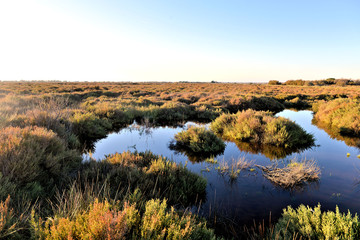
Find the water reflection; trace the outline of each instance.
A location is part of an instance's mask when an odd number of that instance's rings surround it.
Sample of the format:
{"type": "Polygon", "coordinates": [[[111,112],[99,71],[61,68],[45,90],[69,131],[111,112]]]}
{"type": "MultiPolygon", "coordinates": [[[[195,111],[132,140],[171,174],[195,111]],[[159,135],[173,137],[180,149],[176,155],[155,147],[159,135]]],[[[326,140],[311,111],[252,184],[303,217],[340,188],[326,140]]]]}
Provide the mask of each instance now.
{"type": "Polygon", "coordinates": [[[314,146],[315,145],[306,146],[308,147],[294,148],[289,148],[279,147],[271,145],[266,145],[256,144],[244,142],[236,142],[235,144],[241,151],[250,153],[255,154],[261,154],[268,158],[272,160],[281,159],[293,154],[294,153],[299,153],[314,146]]]}
{"type": "Polygon", "coordinates": [[[204,161],[209,158],[215,158],[218,156],[223,154],[224,152],[224,150],[220,150],[215,152],[207,153],[197,153],[190,150],[192,149],[187,148],[177,145],[172,141],[169,144],[169,149],[174,151],[177,154],[181,154],[185,155],[188,159],[190,161],[193,163],[199,163],[204,161]]]}
{"type": "Polygon", "coordinates": [[[342,131],[335,128],[331,128],[326,124],[322,122],[318,121],[314,118],[312,119],[312,123],[318,127],[323,130],[333,139],[334,139],[345,142],[347,144],[346,145],[355,147],[360,148],[360,138],[355,136],[346,136],[346,131],[342,131]]]}
{"type": "Polygon", "coordinates": [[[286,110],[276,115],[289,118],[297,123],[308,132],[314,134],[316,147],[305,149],[288,150],[240,143],[227,142],[225,150],[222,154],[214,156],[218,163],[226,161],[230,164],[232,160],[245,156],[249,160],[254,160],[254,164],[265,166],[286,161],[280,158],[292,159],[296,157],[300,159],[314,159],[317,163],[321,170],[320,181],[309,184],[300,188],[290,189],[284,189],[276,186],[263,176],[261,170],[257,168],[254,172],[246,171],[241,171],[236,181],[231,181],[228,175],[220,175],[216,169],[219,165],[205,162],[199,162],[197,156],[193,157],[184,152],[172,150],[167,146],[177,133],[187,128],[191,123],[175,127],[154,127],[147,129],[140,126],[136,127],[130,126],[117,133],[112,133],[95,144],[94,158],[99,159],[108,154],[130,150],[144,151],[149,150],[155,154],[162,155],[184,165],[188,162],[187,166],[191,171],[204,176],[207,180],[207,201],[203,203],[199,213],[205,216],[209,213],[209,209],[215,209],[220,213],[226,213],[226,217],[235,222],[239,226],[246,223],[251,224],[255,220],[268,219],[270,211],[274,221],[281,215],[282,209],[289,205],[296,207],[300,204],[314,206],[320,202],[323,210],[329,209],[333,210],[337,204],[342,212],[348,209],[355,214],[360,208],[360,185],[355,185],[360,179],[360,161],[357,157],[360,153],[360,148],[353,147],[358,140],[351,138],[345,141],[341,138],[335,138],[331,133],[323,131],[320,126],[312,125],[312,111],[301,111],[297,112],[286,110]],[[346,157],[349,152],[351,157],[346,157]]]}

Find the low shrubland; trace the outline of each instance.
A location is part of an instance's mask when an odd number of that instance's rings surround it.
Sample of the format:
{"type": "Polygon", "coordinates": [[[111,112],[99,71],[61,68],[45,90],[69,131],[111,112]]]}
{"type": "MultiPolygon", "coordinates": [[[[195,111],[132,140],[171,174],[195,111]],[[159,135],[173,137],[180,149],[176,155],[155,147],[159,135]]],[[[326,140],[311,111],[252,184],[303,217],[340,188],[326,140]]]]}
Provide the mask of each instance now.
{"type": "MultiPolygon", "coordinates": [[[[214,233],[195,214],[191,214],[185,209],[205,200],[206,182],[204,178],[192,173],[183,166],[151,153],[119,153],[110,155],[100,161],[82,161],[81,152],[90,147],[92,142],[135,121],[158,125],[175,125],[189,120],[211,121],[219,117],[213,124],[216,133],[228,140],[236,139],[253,151],[250,146],[260,146],[261,151],[270,155],[274,153],[278,156],[284,153],[277,148],[289,150],[310,143],[313,139],[287,120],[272,117],[271,113],[252,111],[259,110],[278,112],[286,107],[305,108],[313,105],[320,115],[327,115],[325,107],[317,107],[316,102],[343,98],[340,109],[346,107],[345,102],[351,106],[341,115],[339,110],[335,118],[330,116],[332,125],[338,128],[342,134],[353,134],[357,127],[350,127],[358,121],[350,116],[356,116],[357,103],[360,92],[354,81],[340,81],[333,83],[329,81],[310,84],[299,82],[298,86],[290,85],[198,83],[109,83],[34,82],[0,82],[0,238],[8,239],[125,238],[172,238],[207,239],[214,238],[214,233]],[[333,124],[338,115],[346,125],[333,124]]],[[[325,234],[326,230],[345,238],[358,237],[357,233],[349,236],[349,222],[334,220],[346,229],[340,231],[314,224],[313,229],[323,229],[317,236],[335,236],[325,234]]],[[[307,237],[300,220],[291,234],[307,237]]],[[[245,165],[235,165],[227,166],[234,177],[245,165]]],[[[277,230],[285,238],[287,233],[281,232],[284,228],[280,220],[277,230]]],[[[354,224],[354,233],[360,228],[354,224]]],[[[331,106],[338,108],[332,101],[331,106]]]]}
{"type": "Polygon", "coordinates": [[[305,132],[302,128],[292,121],[281,117],[273,117],[271,113],[262,111],[246,110],[247,111],[242,111],[235,114],[223,114],[211,123],[211,128],[214,133],[226,140],[237,142],[247,142],[265,145],[270,145],[278,147],[290,148],[295,148],[307,146],[312,146],[314,143],[314,139],[312,135],[305,132]]]}
{"type": "Polygon", "coordinates": [[[170,148],[174,149],[181,152],[185,152],[187,155],[194,156],[200,156],[204,158],[220,154],[224,151],[225,147],[225,143],[219,138],[211,131],[203,127],[198,127],[192,126],[185,130],[180,132],[175,135],[175,141],[170,144],[170,148]]]}

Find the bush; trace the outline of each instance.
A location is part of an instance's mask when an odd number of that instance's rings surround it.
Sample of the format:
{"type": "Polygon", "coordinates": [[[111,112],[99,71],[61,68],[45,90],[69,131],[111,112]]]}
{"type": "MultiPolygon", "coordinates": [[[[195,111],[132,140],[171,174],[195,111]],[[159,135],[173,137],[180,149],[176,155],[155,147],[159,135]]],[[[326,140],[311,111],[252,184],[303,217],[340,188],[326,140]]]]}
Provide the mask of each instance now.
{"type": "Polygon", "coordinates": [[[0,170],[1,176],[0,181],[10,182],[17,184],[21,188],[26,188],[33,187],[39,183],[38,187],[48,187],[56,181],[60,181],[64,179],[80,165],[81,159],[80,154],[75,151],[67,149],[65,142],[61,139],[52,131],[39,127],[27,127],[23,128],[15,127],[6,127],[0,133],[0,170]]]}
{"type": "Polygon", "coordinates": [[[89,210],[76,215],[74,219],[71,219],[67,217],[55,217],[44,222],[42,219],[37,217],[33,211],[32,216],[32,226],[34,238],[39,239],[125,239],[126,236],[130,234],[135,226],[139,224],[139,215],[134,205],[129,205],[125,202],[122,210],[118,210],[114,207],[113,209],[108,202],[100,202],[97,200],[90,206],[89,210]]]}
{"type": "Polygon", "coordinates": [[[122,205],[110,205],[107,201],[101,202],[96,200],[90,206],[88,211],[83,211],[77,215],[72,219],[68,217],[56,217],[44,221],[33,213],[32,221],[33,237],[37,239],[215,239],[214,231],[207,228],[205,223],[197,221],[195,217],[191,214],[179,214],[172,208],[168,211],[166,201],[155,200],[151,200],[146,203],[145,212],[141,212],[141,210],[137,209],[135,204],[131,205],[126,202],[122,205]]]}
{"type": "Polygon", "coordinates": [[[360,235],[360,224],[357,215],[353,217],[350,213],[344,214],[340,213],[337,206],[335,212],[330,211],[326,212],[321,212],[319,203],[317,207],[311,208],[308,206],[301,205],[295,210],[289,206],[286,210],[285,208],[282,215],[275,227],[276,239],[293,239],[293,236],[303,237],[305,239],[359,239],[360,235]]]}
{"type": "Polygon", "coordinates": [[[271,80],[267,83],[270,85],[281,85],[281,82],[277,80],[271,80]]]}
{"type": "Polygon", "coordinates": [[[110,121],[106,119],[102,119],[97,116],[93,113],[89,112],[84,112],[76,111],[70,119],[73,125],[73,132],[78,136],[79,140],[83,143],[88,143],[92,141],[96,140],[100,138],[106,137],[107,133],[112,129],[112,125],[110,121]]]}
{"type": "Polygon", "coordinates": [[[171,144],[171,148],[179,150],[184,150],[191,153],[196,155],[199,154],[208,156],[212,155],[216,155],[223,152],[225,148],[225,143],[220,139],[212,132],[208,130],[203,127],[197,127],[191,126],[185,131],[178,132],[175,136],[175,141],[177,142],[171,144]]]}
{"type": "Polygon", "coordinates": [[[271,113],[262,111],[247,110],[233,114],[223,114],[211,123],[211,128],[215,134],[222,137],[225,140],[255,143],[287,148],[299,148],[305,146],[312,146],[314,143],[314,139],[312,135],[307,133],[299,126],[295,123],[285,118],[279,117],[273,117],[271,113]]]}

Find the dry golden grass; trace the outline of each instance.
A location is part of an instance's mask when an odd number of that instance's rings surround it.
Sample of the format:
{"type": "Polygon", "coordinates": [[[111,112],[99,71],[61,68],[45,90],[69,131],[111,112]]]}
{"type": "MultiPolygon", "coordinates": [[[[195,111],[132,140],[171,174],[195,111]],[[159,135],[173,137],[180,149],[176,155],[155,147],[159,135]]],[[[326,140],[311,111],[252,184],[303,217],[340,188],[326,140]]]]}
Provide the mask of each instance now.
{"type": "Polygon", "coordinates": [[[269,167],[257,166],[262,169],[264,176],[268,179],[274,184],[284,188],[292,188],[296,186],[304,184],[304,183],[318,180],[320,176],[320,169],[313,160],[306,160],[299,162],[293,161],[285,167],[281,168],[277,167],[277,165],[267,166],[269,167]]]}

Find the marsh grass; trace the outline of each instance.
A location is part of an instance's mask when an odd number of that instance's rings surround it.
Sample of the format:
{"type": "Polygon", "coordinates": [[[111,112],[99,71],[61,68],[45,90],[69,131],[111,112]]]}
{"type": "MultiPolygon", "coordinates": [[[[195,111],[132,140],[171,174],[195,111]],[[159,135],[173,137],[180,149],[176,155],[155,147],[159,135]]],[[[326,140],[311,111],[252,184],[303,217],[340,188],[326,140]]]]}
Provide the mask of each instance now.
{"type": "Polygon", "coordinates": [[[257,165],[263,172],[264,177],[268,179],[273,183],[278,186],[285,188],[293,188],[296,186],[302,185],[309,182],[317,181],[320,177],[320,168],[316,164],[314,160],[308,160],[298,161],[292,160],[286,167],[280,168],[275,164],[271,166],[265,167],[257,165]]]}
{"type": "Polygon", "coordinates": [[[241,171],[242,171],[249,168],[253,165],[253,161],[249,161],[244,158],[246,157],[241,157],[237,159],[232,159],[231,163],[228,163],[228,162],[224,160],[221,162],[220,162],[218,167],[216,167],[216,169],[221,175],[225,175],[229,176],[230,180],[234,180],[237,179],[241,171]]]}

